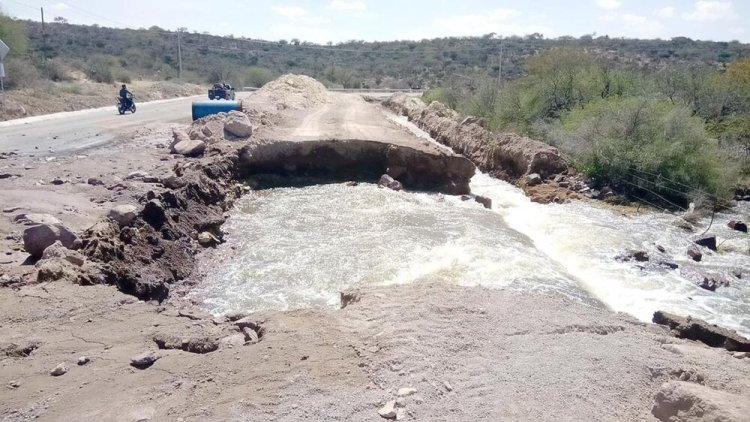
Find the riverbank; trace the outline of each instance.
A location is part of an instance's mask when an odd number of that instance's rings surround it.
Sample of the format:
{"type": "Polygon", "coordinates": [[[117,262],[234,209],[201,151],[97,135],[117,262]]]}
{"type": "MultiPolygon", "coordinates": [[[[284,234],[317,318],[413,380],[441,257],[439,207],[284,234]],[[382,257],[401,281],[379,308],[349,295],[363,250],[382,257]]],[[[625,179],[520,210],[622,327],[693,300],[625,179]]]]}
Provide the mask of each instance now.
{"type": "MultiPolygon", "coordinates": [[[[51,212],[80,236],[85,265],[100,266],[102,278],[69,266],[79,259],[70,251],[41,261],[41,268],[21,264],[26,254],[16,249],[2,268],[4,288],[0,290],[1,383],[7,387],[0,408],[4,420],[248,420],[380,420],[393,400],[393,417],[427,420],[522,420],[563,419],[653,420],[654,399],[661,392],[657,414],[668,414],[675,408],[663,404],[668,396],[714,412],[742,412],[725,402],[742,403],[750,373],[750,359],[740,359],[726,351],[672,338],[667,330],[611,311],[595,300],[577,300],[540,293],[456,286],[430,281],[402,286],[369,287],[341,296],[345,308],[235,314],[217,318],[206,313],[201,301],[185,295],[202,281],[200,272],[190,272],[194,263],[215,264],[213,246],[227,235],[220,229],[236,199],[262,180],[254,176],[246,184],[232,176],[243,159],[252,166],[255,155],[242,148],[248,140],[225,132],[225,121],[187,128],[171,125],[124,137],[117,149],[99,149],[84,157],[62,157],[51,160],[11,156],[5,159],[13,175],[0,181],[3,195],[23,207],[3,214],[3,248],[18,249],[20,223],[8,221],[15,213],[51,212]],[[114,205],[137,205],[135,209],[114,214],[111,220],[101,220],[114,205]],[[183,158],[168,151],[181,150],[190,154],[203,143],[202,158],[183,158]],[[173,129],[182,145],[169,145],[173,129]],[[697,396],[684,392],[683,386],[699,388],[697,396]]],[[[249,113],[255,138],[308,136],[311,128],[339,130],[343,126],[326,120],[329,115],[267,104],[249,113]]],[[[398,134],[398,129],[380,118],[361,117],[343,130],[398,134]]],[[[303,185],[313,180],[295,165],[271,176],[303,185]]],[[[317,107],[327,104],[314,98],[317,107]]]]}

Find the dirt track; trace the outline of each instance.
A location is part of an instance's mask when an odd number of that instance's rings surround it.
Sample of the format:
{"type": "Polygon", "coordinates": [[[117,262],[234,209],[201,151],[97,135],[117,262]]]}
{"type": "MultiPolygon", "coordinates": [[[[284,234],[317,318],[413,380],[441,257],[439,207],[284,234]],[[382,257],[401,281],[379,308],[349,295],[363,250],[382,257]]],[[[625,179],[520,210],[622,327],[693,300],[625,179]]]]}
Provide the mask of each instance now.
{"type": "MultiPolygon", "coordinates": [[[[669,337],[666,330],[612,313],[594,302],[584,303],[536,294],[430,284],[376,288],[354,295],[358,300],[341,310],[311,310],[251,315],[262,326],[260,343],[229,346],[224,343],[240,334],[233,323],[204,314],[199,307],[177,300],[161,304],[141,302],[108,286],[81,286],[59,282],[0,289],[0,389],[0,421],[131,421],[382,420],[377,411],[388,400],[396,400],[399,387],[414,387],[416,393],[404,399],[404,420],[455,421],[502,420],[650,420],[654,396],[663,382],[682,379],[746,396],[750,383],[750,359],[734,359],[730,353],[669,337]],[[206,344],[223,344],[218,350],[205,354],[158,349],[153,337],[171,334],[178,342],[199,339],[206,344]],[[144,371],[130,366],[131,356],[150,350],[162,357],[144,371]],[[62,362],[69,369],[63,376],[53,377],[49,372],[62,362]],[[75,363],[81,355],[92,360],[81,367],[75,363]],[[10,343],[31,352],[19,353],[10,343]]],[[[118,149],[94,149],[87,158],[64,157],[50,162],[18,156],[3,161],[22,177],[0,180],[2,200],[23,200],[23,191],[34,192],[19,211],[3,214],[2,236],[20,229],[8,220],[18,212],[47,211],[55,207],[103,201],[107,206],[81,206],[58,215],[64,223],[83,228],[114,203],[130,202],[152,187],[148,183],[119,180],[136,168],[158,175],[169,174],[174,158],[155,144],[168,142],[169,124],[117,143],[118,149]],[[71,181],[57,187],[46,182],[63,171],[71,181]],[[105,186],[89,187],[84,180],[93,176],[105,178],[105,186]],[[56,202],[44,205],[45,192],[55,192],[56,202]],[[126,189],[107,189],[121,183],[126,189]],[[25,159],[34,164],[25,170],[25,159]]],[[[339,94],[321,108],[283,111],[278,128],[260,130],[260,134],[278,139],[345,138],[384,136],[421,143],[406,130],[393,125],[377,107],[349,94],[339,94]]],[[[24,257],[21,252],[12,252],[12,266],[24,257]]],[[[32,266],[13,267],[18,271],[34,271],[32,266]]],[[[198,259],[211,263],[211,251],[198,259]]],[[[2,245],[18,245],[15,236],[2,245]]]]}

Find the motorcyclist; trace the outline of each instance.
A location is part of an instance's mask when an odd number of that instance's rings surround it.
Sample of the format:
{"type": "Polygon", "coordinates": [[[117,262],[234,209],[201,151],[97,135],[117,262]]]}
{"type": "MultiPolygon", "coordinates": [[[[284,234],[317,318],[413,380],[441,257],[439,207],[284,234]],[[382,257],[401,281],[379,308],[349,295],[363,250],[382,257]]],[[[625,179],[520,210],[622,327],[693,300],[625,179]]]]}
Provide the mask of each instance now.
{"type": "Polygon", "coordinates": [[[132,97],[132,93],[128,90],[125,84],[122,84],[121,88],[119,92],[119,96],[121,100],[126,107],[130,107],[132,97]]]}

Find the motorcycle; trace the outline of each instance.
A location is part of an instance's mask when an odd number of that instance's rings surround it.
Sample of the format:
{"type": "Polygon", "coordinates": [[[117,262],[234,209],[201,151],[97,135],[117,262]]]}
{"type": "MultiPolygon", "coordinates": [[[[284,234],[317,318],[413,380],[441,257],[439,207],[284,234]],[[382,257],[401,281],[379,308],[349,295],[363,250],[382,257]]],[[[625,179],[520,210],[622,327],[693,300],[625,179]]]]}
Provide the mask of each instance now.
{"type": "Polygon", "coordinates": [[[132,113],[136,113],[136,106],[132,94],[128,94],[126,98],[117,97],[117,108],[120,115],[123,115],[126,111],[130,111],[132,113]]]}

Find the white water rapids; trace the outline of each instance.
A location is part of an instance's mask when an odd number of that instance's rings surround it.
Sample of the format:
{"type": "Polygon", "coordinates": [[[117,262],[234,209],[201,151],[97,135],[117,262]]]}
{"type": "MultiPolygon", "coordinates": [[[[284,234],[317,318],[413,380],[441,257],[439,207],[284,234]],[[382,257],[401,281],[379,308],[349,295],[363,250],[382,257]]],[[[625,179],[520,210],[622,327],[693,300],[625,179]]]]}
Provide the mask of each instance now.
{"type": "MultiPolygon", "coordinates": [[[[558,292],[586,302],[594,297],[612,308],[648,321],[657,309],[701,318],[750,336],[750,264],[747,235],[726,228],[728,216],[718,215],[711,229],[722,243],[717,254],[704,250],[704,262],[695,266],[729,275],[731,269],[741,269],[745,280],[731,278],[731,285],[712,292],[701,289],[675,271],[639,269],[633,262],[619,262],[613,258],[629,248],[646,250],[655,255],[655,243],[666,247],[668,257],[680,265],[691,265],[686,254],[691,235],[673,225],[675,214],[647,212],[627,217],[614,210],[584,202],[555,205],[533,204],[517,187],[479,173],[472,181],[472,192],[492,198],[493,210],[487,210],[473,201],[463,201],[458,197],[424,193],[396,192],[368,184],[351,187],[341,184],[267,190],[239,201],[225,227],[230,242],[222,248],[235,247],[230,259],[215,264],[202,287],[195,292],[215,314],[238,310],[292,309],[316,306],[339,306],[339,292],[346,287],[396,283],[440,282],[535,291],[558,292]]],[[[747,217],[747,205],[731,212],[747,217]]]]}

